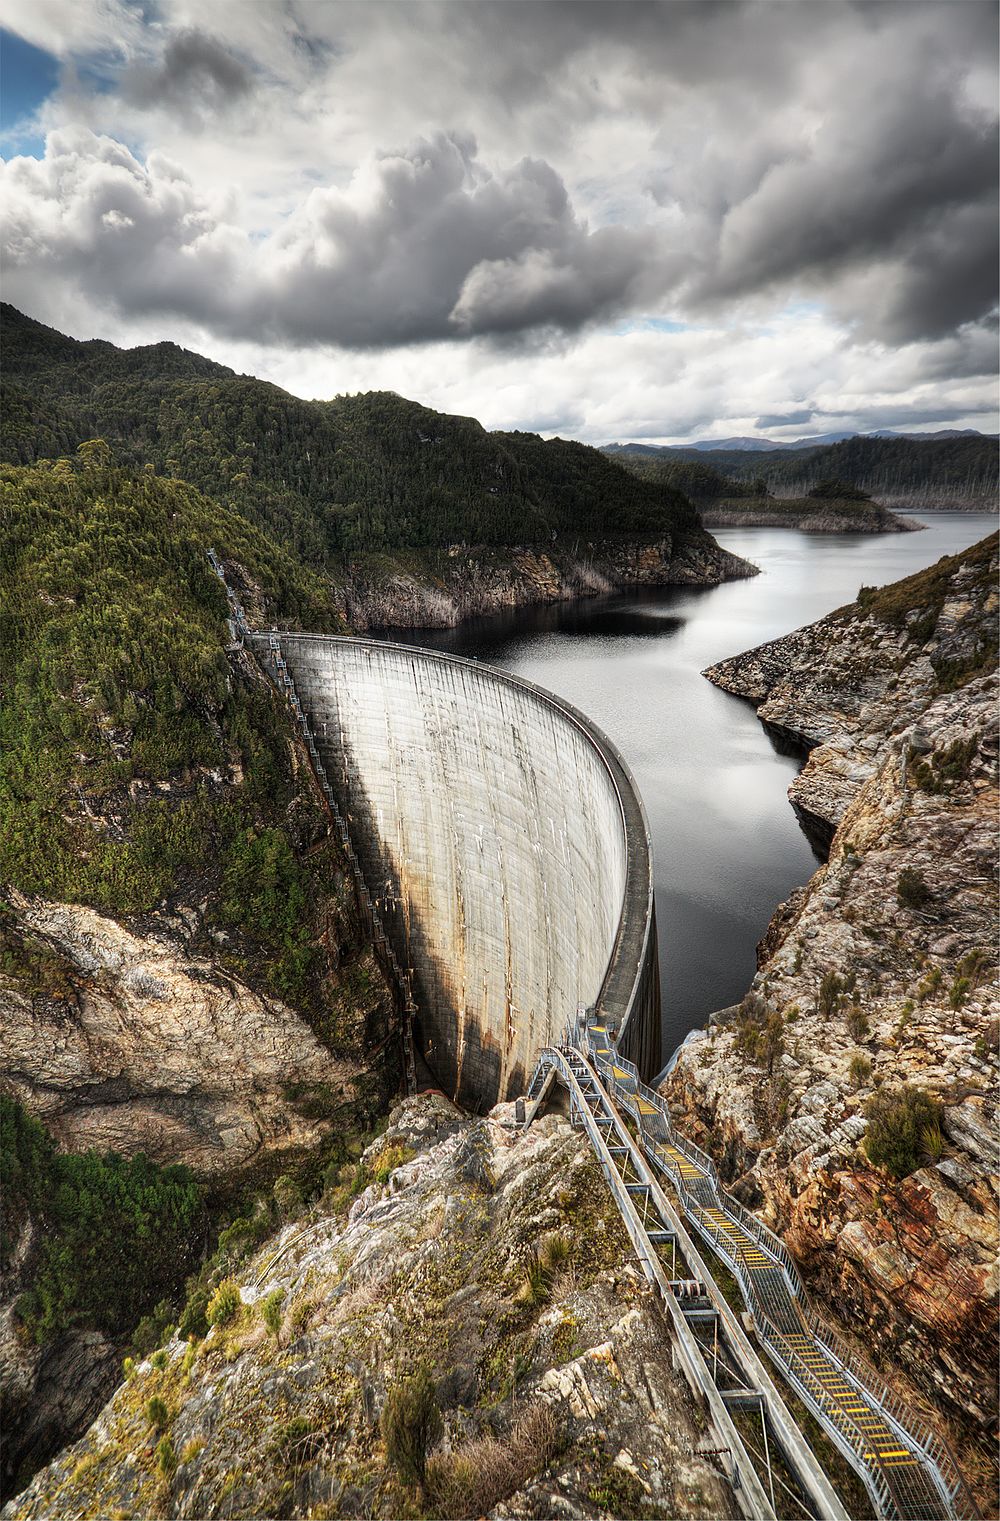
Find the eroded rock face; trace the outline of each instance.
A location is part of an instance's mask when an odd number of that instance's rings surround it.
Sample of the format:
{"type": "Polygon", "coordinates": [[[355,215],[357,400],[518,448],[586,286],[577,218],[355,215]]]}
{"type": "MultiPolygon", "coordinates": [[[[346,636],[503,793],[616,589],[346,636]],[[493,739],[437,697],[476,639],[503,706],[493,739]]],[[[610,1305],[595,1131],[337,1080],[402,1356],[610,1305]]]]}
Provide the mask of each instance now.
{"type": "Polygon", "coordinates": [[[356,1069],[333,1058],[293,1009],[253,991],[208,960],[186,954],[178,940],[167,933],[140,935],[86,907],[27,900],[13,895],[21,923],[74,971],[72,1001],[32,996],[12,986],[0,991],[0,1035],[5,1053],[2,1086],[42,1120],[66,1150],[113,1149],[129,1156],[141,1150],[160,1163],[183,1163],[200,1173],[228,1172],[245,1165],[262,1151],[315,1144],[317,1125],[302,1118],[281,1091],[288,1083],[324,1084],[347,1099],[356,1069]]]}
{"type": "Polygon", "coordinates": [[[215,1327],[196,1349],[172,1341],[161,1370],[146,1362],[120,1387],[81,1442],[59,1456],[3,1513],[9,1520],[60,1514],[175,1515],[396,1516],[405,1513],[539,1517],[637,1513],[719,1518],[736,1515],[731,1493],[701,1445],[697,1415],[681,1377],[673,1373],[661,1320],[631,1256],[622,1225],[586,1144],[560,1117],[539,1120],[527,1134],[508,1128],[510,1104],[471,1125],[441,1096],[425,1095],[401,1105],[367,1159],[377,1178],[344,1214],[318,1208],[270,1243],[238,1278],[242,1305],[228,1325],[215,1327]],[[443,1416],[443,1434],[428,1466],[427,1493],[418,1503],[403,1491],[380,1434],[380,1414],[401,1373],[421,1362],[430,1370],[443,1416]],[[533,1248],[554,1231],[569,1249],[537,1303],[518,1295],[533,1248]],[[148,1410],[152,1397],[163,1400],[172,1460],[158,1464],[148,1410]]]}
{"type": "Polygon", "coordinates": [[[760,716],[814,747],[789,796],[827,827],[832,838],[828,863],[776,915],[761,946],[750,1024],[780,1016],[780,1044],[772,1059],[731,1021],[684,1047],[666,1091],[682,1127],[717,1156],[737,1191],[785,1237],[813,1287],[878,1364],[883,1377],[899,1377],[957,1423],[973,1478],[978,1466],[971,1444],[995,1419],[998,1158],[996,1145],[997,1033],[995,898],[997,780],[996,674],[981,674],[984,629],[993,630],[995,549],[946,561],[931,592],[892,623],[856,607],[710,670],[710,680],[757,703],[760,716]],[[943,1152],[928,1137],[923,1166],[901,1180],[868,1164],[865,1107],[877,1086],[919,1085],[942,1100],[943,1152]]]}
{"type": "Polygon", "coordinates": [[[340,594],[346,620],[357,633],[380,627],[451,627],[468,617],[496,613],[523,606],[597,595],[628,586],[682,584],[707,585],[756,574],[756,567],[720,548],[707,534],[676,543],[669,537],[653,542],[610,541],[577,544],[570,548],[554,544],[550,550],[477,548],[469,550],[410,552],[407,557],[409,568],[390,566],[388,574],[360,562],[350,567],[350,577],[340,594]]]}

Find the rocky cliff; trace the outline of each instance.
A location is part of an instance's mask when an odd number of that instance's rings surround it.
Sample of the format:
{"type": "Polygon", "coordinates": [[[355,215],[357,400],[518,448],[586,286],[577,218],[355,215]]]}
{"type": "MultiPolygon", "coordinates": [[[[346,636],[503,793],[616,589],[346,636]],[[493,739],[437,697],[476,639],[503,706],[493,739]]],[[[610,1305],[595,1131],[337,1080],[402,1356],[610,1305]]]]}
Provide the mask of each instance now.
{"type": "Polygon", "coordinates": [[[439,1096],[427,1095],[400,1106],[351,1183],[334,1190],[215,1290],[204,1338],[174,1339],[128,1375],[82,1440],[60,1455],[3,1513],[11,1521],[57,1514],[148,1516],[548,1516],[650,1515],[723,1518],[736,1514],[731,1496],[699,1434],[701,1422],[685,1386],[670,1367],[669,1346],[611,1200],[585,1142],[557,1115],[537,1122],[527,1134],[507,1128],[511,1105],[472,1125],[439,1096]],[[431,1448],[420,1496],[411,1484],[388,1415],[415,1386],[423,1389],[422,1424],[431,1448]]]}
{"type": "Polygon", "coordinates": [[[36,957],[44,956],[50,981],[46,988],[24,975],[4,989],[0,1004],[0,1036],[5,1052],[3,1086],[44,1122],[66,1150],[112,1149],[129,1156],[140,1150],[159,1163],[183,1163],[202,1175],[237,1170],[267,1151],[315,1145],[319,1129],[286,1095],[295,1087],[325,1088],[331,1109],[351,1097],[358,1066],[334,1058],[297,1014],[278,1000],[257,993],[219,964],[191,952],[176,929],[185,923],[179,916],[140,935],[86,907],[26,900],[14,891],[10,898],[36,957]]]}
{"type": "Polygon", "coordinates": [[[758,952],[759,970],[747,1000],[684,1048],[665,1090],[682,1126],[717,1157],[738,1194],[782,1233],[816,1293],[880,1366],[956,1435],[972,1480],[989,1472],[978,1443],[995,1419],[997,1251],[997,1021],[995,920],[997,769],[995,640],[997,548],[996,537],[895,586],[862,592],[857,602],[810,627],[711,668],[708,679],[755,704],[763,721],[808,749],[808,759],[789,791],[796,809],[829,844],[828,862],[775,916],[758,952]]]}
{"type": "Polygon", "coordinates": [[[719,547],[708,535],[697,534],[676,539],[576,541],[554,543],[549,547],[451,549],[428,551],[399,551],[383,557],[359,557],[350,561],[335,594],[350,627],[358,632],[387,627],[452,627],[467,617],[491,614],[523,606],[597,595],[630,586],[707,585],[757,574],[756,567],[719,547]]]}

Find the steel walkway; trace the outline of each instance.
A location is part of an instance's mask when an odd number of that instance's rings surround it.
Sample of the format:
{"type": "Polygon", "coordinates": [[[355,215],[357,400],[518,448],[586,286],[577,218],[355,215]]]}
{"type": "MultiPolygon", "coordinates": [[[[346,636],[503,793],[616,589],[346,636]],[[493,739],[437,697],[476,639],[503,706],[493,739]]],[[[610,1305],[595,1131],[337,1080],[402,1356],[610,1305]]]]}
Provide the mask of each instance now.
{"type": "Polygon", "coordinates": [[[766,1369],[744,1333],[739,1318],[718,1292],[702,1259],[597,1072],[578,1047],[546,1048],[537,1068],[528,1095],[524,1124],[530,1124],[555,1081],[569,1092],[571,1123],[585,1129],[623,1220],[639,1262],[674,1330],[673,1357],[695,1395],[706,1403],[709,1425],[701,1445],[720,1459],[742,1513],[752,1521],[774,1521],[775,1516],[812,1517],[820,1521],[848,1521],[847,1514],[828,1479],[803,1438],[766,1369]],[[680,1266],[695,1277],[678,1278],[680,1266]]]}
{"type": "Polygon", "coordinates": [[[879,1515],[901,1521],[971,1521],[978,1513],[951,1452],[929,1427],[913,1418],[898,1397],[833,1333],[814,1316],[797,1269],[784,1244],[754,1216],[740,1206],[721,1185],[710,1157],[674,1131],[663,1097],[640,1081],[635,1066],[618,1055],[606,1025],[579,1017],[569,1034],[570,1048],[587,1055],[616,1109],[629,1117],[637,1143],[647,1161],[670,1182],[688,1222],[732,1272],[742,1292],[760,1342],[784,1376],[861,1479],[879,1515]]]}

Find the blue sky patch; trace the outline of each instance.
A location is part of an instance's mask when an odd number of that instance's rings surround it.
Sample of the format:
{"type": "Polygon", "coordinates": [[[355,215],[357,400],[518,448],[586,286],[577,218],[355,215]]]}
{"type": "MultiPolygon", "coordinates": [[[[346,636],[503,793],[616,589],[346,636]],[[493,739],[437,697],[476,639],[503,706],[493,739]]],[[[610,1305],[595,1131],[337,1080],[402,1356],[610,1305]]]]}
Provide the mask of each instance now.
{"type": "MultiPolygon", "coordinates": [[[[0,130],[13,141],[17,142],[19,125],[30,119],[44,101],[55,90],[59,77],[59,62],[53,55],[32,45],[10,32],[0,29],[0,130]]],[[[21,151],[35,151],[28,144],[40,143],[38,137],[30,136],[17,145],[21,151]]]]}
{"type": "Polygon", "coordinates": [[[644,316],[625,320],[616,325],[615,330],[616,334],[623,335],[636,331],[681,332],[690,331],[695,324],[659,317],[644,316]]]}

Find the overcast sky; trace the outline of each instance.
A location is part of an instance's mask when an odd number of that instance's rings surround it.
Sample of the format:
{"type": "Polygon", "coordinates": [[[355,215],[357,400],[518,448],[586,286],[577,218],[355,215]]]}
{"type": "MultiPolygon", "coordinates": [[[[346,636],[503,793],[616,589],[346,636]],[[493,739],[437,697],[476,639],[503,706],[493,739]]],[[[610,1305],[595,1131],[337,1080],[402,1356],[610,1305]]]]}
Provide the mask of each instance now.
{"type": "Polygon", "coordinates": [[[840,428],[997,428],[997,11],[993,0],[762,0],[667,0],[667,4],[564,0],[356,0],[4,0],[4,298],[75,337],[104,337],[125,345],[171,339],[307,397],[383,387],[496,427],[532,429],[596,442],[762,433],[786,439],[840,428]]]}

